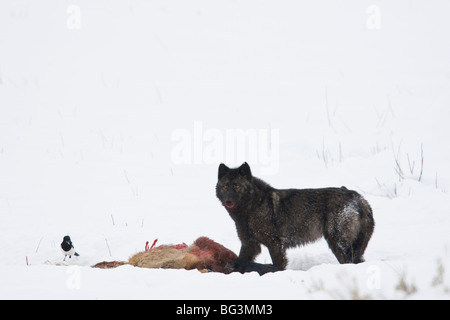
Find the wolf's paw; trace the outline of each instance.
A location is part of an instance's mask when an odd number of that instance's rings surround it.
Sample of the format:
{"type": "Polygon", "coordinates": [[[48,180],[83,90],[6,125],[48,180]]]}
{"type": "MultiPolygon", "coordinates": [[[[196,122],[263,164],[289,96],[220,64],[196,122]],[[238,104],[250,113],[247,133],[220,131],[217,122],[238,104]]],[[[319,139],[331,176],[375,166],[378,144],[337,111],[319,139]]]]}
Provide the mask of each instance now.
{"type": "Polygon", "coordinates": [[[227,264],[226,268],[232,272],[236,272],[245,273],[247,269],[248,266],[251,262],[247,260],[244,260],[239,258],[234,261],[234,262],[227,264]]]}
{"type": "Polygon", "coordinates": [[[243,274],[245,273],[252,272],[256,272],[260,275],[263,275],[267,273],[282,271],[283,270],[272,265],[267,265],[253,262],[251,261],[239,259],[239,258],[232,263],[231,263],[226,266],[228,273],[235,272],[239,272],[243,274]]]}

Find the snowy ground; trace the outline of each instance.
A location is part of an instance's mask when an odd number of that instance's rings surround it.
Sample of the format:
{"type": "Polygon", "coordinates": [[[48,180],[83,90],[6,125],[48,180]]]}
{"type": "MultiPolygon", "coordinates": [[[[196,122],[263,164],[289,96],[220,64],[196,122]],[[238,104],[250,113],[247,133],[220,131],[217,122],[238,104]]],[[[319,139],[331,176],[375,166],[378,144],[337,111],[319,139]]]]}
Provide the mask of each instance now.
{"type": "MultiPolygon", "coordinates": [[[[435,299],[450,299],[450,169],[450,150],[447,139],[450,135],[450,21],[448,17],[450,6],[446,0],[372,1],[271,1],[87,1],[25,1],[3,0],[0,9],[0,298],[175,299],[435,299]],[[199,236],[207,236],[238,253],[240,246],[234,225],[215,197],[217,166],[222,160],[232,167],[248,160],[255,174],[278,188],[344,186],[361,192],[373,206],[376,228],[365,255],[366,262],[358,265],[339,265],[324,241],[289,251],[289,270],[273,274],[202,274],[196,271],[142,269],[125,266],[112,270],[92,269],[88,266],[104,260],[125,260],[157,237],[160,244],[192,242],[199,236]],[[81,256],[62,266],[59,244],[68,233],[81,256]],[[234,137],[247,139],[241,145],[234,137]]],[[[264,249],[257,261],[270,263],[268,251],[264,249]]]]}

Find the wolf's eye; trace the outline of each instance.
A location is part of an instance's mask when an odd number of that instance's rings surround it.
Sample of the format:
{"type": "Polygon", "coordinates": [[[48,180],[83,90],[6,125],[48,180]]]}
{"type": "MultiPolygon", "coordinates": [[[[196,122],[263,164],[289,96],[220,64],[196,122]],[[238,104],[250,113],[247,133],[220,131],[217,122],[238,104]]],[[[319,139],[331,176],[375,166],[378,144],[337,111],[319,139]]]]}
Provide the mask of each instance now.
{"type": "Polygon", "coordinates": [[[239,190],[240,186],[237,184],[236,183],[233,187],[236,191],[239,190]]]}
{"type": "Polygon", "coordinates": [[[228,185],[224,185],[222,188],[223,191],[227,191],[228,189],[228,185]]]}

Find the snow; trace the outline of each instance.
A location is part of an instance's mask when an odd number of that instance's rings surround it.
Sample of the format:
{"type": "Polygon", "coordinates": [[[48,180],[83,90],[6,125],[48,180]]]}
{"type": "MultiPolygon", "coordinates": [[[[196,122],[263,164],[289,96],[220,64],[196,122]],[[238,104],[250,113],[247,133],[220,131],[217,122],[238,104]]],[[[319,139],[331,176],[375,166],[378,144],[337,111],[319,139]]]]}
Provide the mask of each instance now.
{"type": "MultiPolygon", "coordinates": [[[[295,1],[136,1],[22,1],[4,0],[0,6],[0,299],[444,299],[450,298],[450,217],[449,213],[450,153],[446,139],[450,134],[450,43],[445,40],[450,30],[449,5],[445,0],[387,1],[349,1],[343,4],[331,0],[303,3],[295,1]],[[340,266],[324,240],[288,251],[289,263],[286,271],[267,275],[201,273],[197,271],[143,269],[126,266],[111,270],[91,269],[92,264],[106,260],[125,260],[158,237],[158,244],[191,243],[199,236],[207,236],[238,253],[240,246],[233,222],[215,196],[218,162],[234,167],[248,160],[254,174],[278,188],[346,187],[360,192],[373,208],[376,228],[365,254],[366,263],[340,266]],[[64,262],[59,245],[67,233],[80,256],[64,262]]],[[[270,264],[271,260],[265,247],[256,261],[270,264]]]]}

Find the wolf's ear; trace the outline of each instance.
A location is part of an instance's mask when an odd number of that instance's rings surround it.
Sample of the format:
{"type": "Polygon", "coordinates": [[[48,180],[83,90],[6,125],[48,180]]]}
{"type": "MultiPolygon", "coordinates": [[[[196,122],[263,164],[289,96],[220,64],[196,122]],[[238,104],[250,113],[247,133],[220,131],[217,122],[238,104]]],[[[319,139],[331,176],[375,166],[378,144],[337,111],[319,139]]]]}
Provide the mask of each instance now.
{"type": "Polygon", "coordinates": [[[225,165],[225,164],[222,163],[219,165],[218,176],[219,181],[223,176],[229,172],[230,168],[225,165]]]}
{"type": "Polygon", "coordinates": [[[250,167],[247,162],[244,162],[238,169],[239,174],[245,177],[251,178],[252,176],[251,170],[250,167]]]}

